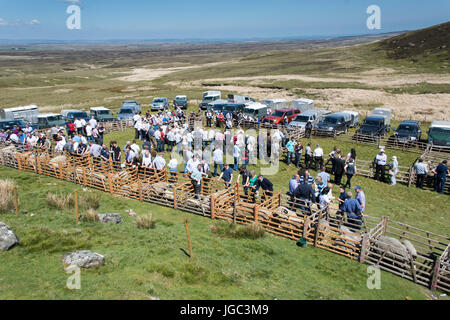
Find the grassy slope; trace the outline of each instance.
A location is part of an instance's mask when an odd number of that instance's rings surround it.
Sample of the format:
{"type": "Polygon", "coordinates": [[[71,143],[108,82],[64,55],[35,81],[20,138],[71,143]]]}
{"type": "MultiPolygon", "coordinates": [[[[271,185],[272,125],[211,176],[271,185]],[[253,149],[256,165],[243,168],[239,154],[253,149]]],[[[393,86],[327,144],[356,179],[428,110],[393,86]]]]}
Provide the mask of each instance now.
{"type": "Polygon", "coordinates": [[[125,222],[119,225],[105,225],[93,222],[76,225],[73,212],[50,209],[46,206],[45,199],[47,192],[72,192],[75,188],[83,192],[81,187],[51,178],[1,167],[1,177],[14,179],[19,183],[21,215],[3,214],[0,219],[12,227],[20,237],[21,245],[10,251],[0,253],[0,299],[146,299],[154,296],[165,299],[403,299],[407,296],[417,299],[427,298],[426,289],[388,273],[382,272],[382,290],[370,290],[366,288],[367,266],[319,249],[310,248],[300,249],[291,241],[269,235],[257,240],[219,238],[210,232],[211,220],[171,209],[121,198],[98,192],[101,197],[100,212],[121,212],[125,222]],[[77,249],[88,249],[106,255],[106,265],[97,269],[81,272],[81,291],[71,291],[65,288],[68,275],[64,272],[61,259],[62,254],[77,249]],[[130,208],[140,214],[151,212],[158,221],[156,228],[152,230],[137,229],[132,219],[124,214],[124,210],[130,208]],[[181,248],[187,249],[183,218],[189,218],[195,259],[190,263],[181,248]]]}

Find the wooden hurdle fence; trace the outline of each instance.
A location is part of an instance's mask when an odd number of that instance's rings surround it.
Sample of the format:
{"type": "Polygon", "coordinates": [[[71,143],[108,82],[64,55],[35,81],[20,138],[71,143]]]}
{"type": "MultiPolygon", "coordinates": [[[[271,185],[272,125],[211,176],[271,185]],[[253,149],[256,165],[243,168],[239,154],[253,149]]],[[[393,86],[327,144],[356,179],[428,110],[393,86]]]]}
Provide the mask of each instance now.
{"type": "Polygon", "coordinates": [[[105,161],[89,156],[79,156],[56,154],[35,151],[4,149],[9,147],[0,145],[0,161],[2,165],[56,178],[124,197],[144,202],[149,202],[211,218],[245,225],[258,224],[266,231],[275,235],[294,240],[305,238],[308,244],[363,263],[376,266],[382,269],[429,288],[450,292],[450,264],[448,260],[450,237],[440,235],[389,219],[364,216],[361,225],[345,216],[341,215],[335,206],[321,206],[297,199],[279,192],[268,193],[261,190],[258,197],[252,188],[248,189],[237,183],[227,187],[215,178],[205,178],[199,196],[195,195],[191,179],[183,173],[169,173],[166,169],[158,170],[129,165],[124,168],[110,160],[105,161]],[[417,251],[413,254],[409,251],[396,251],[384,244],[385,237],[391,237],[400,241],[409,240],[417,251]]]}

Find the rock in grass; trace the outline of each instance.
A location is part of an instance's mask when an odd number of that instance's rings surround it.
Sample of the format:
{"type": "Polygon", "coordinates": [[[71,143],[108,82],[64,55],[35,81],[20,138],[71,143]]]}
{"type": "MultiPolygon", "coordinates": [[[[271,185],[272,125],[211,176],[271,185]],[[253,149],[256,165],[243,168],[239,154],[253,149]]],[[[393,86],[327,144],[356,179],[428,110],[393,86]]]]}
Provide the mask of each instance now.
{"type": "Polygon", "coordinates": [[[77,266],[80,268],[89,268],[99,266],[103,264],[105,259],[103,255],[87,250],[78,251],[66,254],[63,257],[63,263],[65,267],[71,266],[77,266]]]}
{"type": "Polygon", "coordinates": [[[99,221],[103,223],[111,223],[118,224],[123,222],[121,215],[117,213],[106,213],[104,214],[98,214],[99,221]]]}
{"type": "Polygon", "coordinates": [[[11,249],[15,246],[19,244],[19,240],[17,236],[11,229],[9,226],[2,222],[0,222],[0,251],[6,251],[11,249]]]}

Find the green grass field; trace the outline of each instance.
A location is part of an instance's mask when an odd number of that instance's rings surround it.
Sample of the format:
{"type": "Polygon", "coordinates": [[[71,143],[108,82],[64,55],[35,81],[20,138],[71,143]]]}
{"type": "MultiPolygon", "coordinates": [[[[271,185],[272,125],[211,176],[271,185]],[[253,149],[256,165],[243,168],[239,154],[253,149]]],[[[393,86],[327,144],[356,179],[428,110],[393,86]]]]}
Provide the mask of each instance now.
{"type": "MultiPolygon", "coordinates": [[[[367,266],[320,249],[296,247],[295,242],[267,234],[259,239],[237,239],[220,237],[210,231],[212,225],[225,223],[167,208],[109,195],[101,192],[88,190],[101,196],[99,212],[117,212],[122,214],[124,222],[118,225],[108,225],[95,222],[86,222],[76,225],[73,210],[59,211],[48,207],[44,199],[48,192],[70,193],[76,190],[84,192],[80,186],[46,177],[1,167],[0,171],[2,178],[12,178],[19,184],[20,216],[10,213],[1,215],[0,219],[14,229],[21,240],[21,245],[7,252],[0,252],[0,299],[148,299],[155,297],[162,299],[403,299],[407,296],[414,299],[427,299],[429,290],[383,271],[381,290],[370,290],[366,288],[367,266]],[[63,269],[62,254],[79,249],[88,249],[106,256],[106,264],[96,269],[81,271],[81,290],[70,290],[65,288],[68,275],[63,269]],[[157,222],[155,229],[138,229],[133,220],[124,211],[131,208],[139,214],[152,213],[157,222]],[[183,251],[188,250],[183,220],[189,218],[194,257],[191,262],[183,251]]],[[[423,219],[416,211],[408,214],[423,219]]],[[[404,213],[399,200],[397,211],[404,213]]],[[[433,215],[433,219],[440,220],[439,215],[433,215]]]]}

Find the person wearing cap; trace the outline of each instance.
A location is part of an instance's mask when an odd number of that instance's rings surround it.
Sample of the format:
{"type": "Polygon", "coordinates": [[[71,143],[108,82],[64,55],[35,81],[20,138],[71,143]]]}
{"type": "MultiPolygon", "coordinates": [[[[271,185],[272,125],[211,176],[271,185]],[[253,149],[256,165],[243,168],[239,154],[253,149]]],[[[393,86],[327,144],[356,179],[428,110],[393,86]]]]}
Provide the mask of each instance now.
{"type": "Polygon", "coordinates": [[[381,149],[379,153],[376,155],[375,160],[376,170],[374,178],[375,180],[379,180],[382,182],[384,182],[385,178],[385,168],[387,160],[387,157],[384,149],[381,149]]]}
{"type": "Polygon", "coordinates": [[[397,185],[396,184],[396,176],[398,172],[398,164],[397,157],[395,156],[392,157],[392,162],[390,165],[389,173],[390,177],[391,186],[397,185]]]}
{"type": "Polygon", "coordinates": [[[348,191],[347,195],[347,199],[344,203],[342,207],[342,212],[347,215],[349,226],[350,227],[354,229],[360,229],[360,227],[362,223],[362,219],[363,215],[362,216],[363,209],[358,200],[352,198],[352,193],[348,191]]]}
{"type": "Polygon", "coordinates": [[[356,195],[355,198],[359,203],[361,207],[361,212],[365,212],[366,202],[365,194],[360,185],[357,186],[355,188],[356,195]]]}

